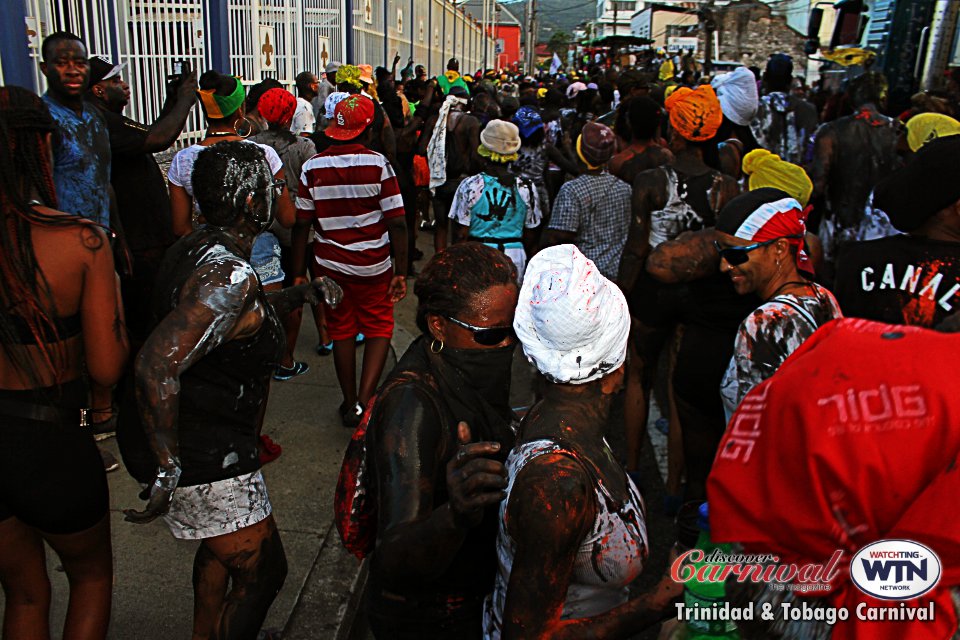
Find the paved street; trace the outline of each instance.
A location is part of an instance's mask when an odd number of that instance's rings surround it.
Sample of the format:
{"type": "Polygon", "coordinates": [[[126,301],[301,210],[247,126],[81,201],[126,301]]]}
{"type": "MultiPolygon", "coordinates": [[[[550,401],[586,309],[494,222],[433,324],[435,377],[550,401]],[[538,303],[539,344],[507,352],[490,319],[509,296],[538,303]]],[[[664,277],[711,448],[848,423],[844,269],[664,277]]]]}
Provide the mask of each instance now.
{"type": "MultiPolygon", "coordinates": [[[[263,468],[290,569],[286,581],[268,616],[265,629],[281,631],[284,640],[328,639],[367,636],[361,615],[353,629],[357,598],[353,593],[360,564],[342,549],[332,518],[333,493],[344,450],[351,433],[340,426],[337,408],[341,400],[331,357],[319,357],[314,350],[317,339],[310,312],[306,312],[295,358],[309,362],[311,369],[307,374],[283,383],[273,382],[264,431],[283,447],[283,455],[263,468]]],[[[190,638],[192,619],[192,561],[198,543],[174,540],[163,522],[137,526],[123,521],[122,508],[141,507],[138,484],[122,469],[109,475],[115,567],[115,587],[110,638],[118,640],[133,638],[190,638]]],[[[665,471],[665,444],[658,431],[650,429],[656,446],[647,449],[645,487],[652,539],[657,547],[672,542],[671,525],[659,516],[662,493],[661,473],[665,471]]],[[[408,281],[408,296],[396,309],[397,328],[393,342],[394,351],[401,354],[416,335],[414,279],[408,281]]],[[[67,602],[67,581],[55,555],[48,552],[48,569],[53,586],[52,626],[54,638],[59,638],[67,602]]],[[[515,406],[530,403],[532,387],[530,373],[517,350],[512,401],[515,406]]],[[[432,252],[432,235],[422,235],[418,244],[429,256],[432,252]]],[[[120,458],[115,438],[101,444],[120,458]]],[[[615,450],[622,445],[616,428],[609,436],[615,450]]],[[[659,574],[662,563],[646,572],[645,579],[659,574]]],[[[622,424],[618,412],[611,425],[622,424]]],[[[654,410],[650,424],[660,415],[654,410]]],[[[392,353],[387,368],[396,361],[392,353]]]]}

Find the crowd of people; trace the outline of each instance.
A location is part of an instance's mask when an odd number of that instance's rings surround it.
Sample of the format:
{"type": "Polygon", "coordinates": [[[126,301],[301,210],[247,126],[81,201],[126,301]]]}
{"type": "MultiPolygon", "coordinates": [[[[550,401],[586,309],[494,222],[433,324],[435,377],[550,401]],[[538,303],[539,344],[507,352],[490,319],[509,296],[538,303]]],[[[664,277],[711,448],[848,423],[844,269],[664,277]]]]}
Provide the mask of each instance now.
{"type": "MultiPolygon", "coordinates": [[[[286,558],[261,469],[282,451],[262,429],[271,386],[305,374],[310,366],[293,358],[306,304],[311,307],[319,355],[331,354],[342,395],[338,417],[353,433],[336,490],[336,519],[346,548],[371,562],[364,610],[376,638],[627,638],[672,617],[684,587],[666,575],[649,591],[630,588],[651,560],[650,509],[669,515],[708,499],[716,538],[815,562],[884,537],[930,536],[949,571],[933,595],[944,609],[937,630],[958,630],[949,591],[957,586],[960,539],[934,534],[951,528],[949,510],[930,506],[957,479],[948,471],[960,450],[948,367],[960,344],[950,333],[960,329],[960,180],[953,181],[960,144],[960,83],[942,95],[918,94],[908,112],[887,116],[885,76],[865,68],[828,100],[808,93],[785,53],[772,55],[764,68],[707,76],[690,55],[675,61],[661,54],[636,68],[592,64],[555,73],[462,72],[455,58],[434,78],[411,58],[403,69],[332,63],[296,76],[295,95],[273,78],[253,84],[214,70],[169,78],[166,102],[152,125],[122,115],[131,95],[120,64],[89,55],[78,36],[58,31],[40,47],[47,93],[0,87],[0,417],[0,577],[5,593],[4,638],[50,638],[44,542],[58,554],[71,584],[64,638],[104,638],[109,624],[113,573],[106,473],[120,466],[95,441],[116,433],[125,468],[141,487],[145,508],[124,511],[138,525],[162,518],[175,538],[201,541],[195,556],[193,638],[255,639],[287,573],[286,558]],[[871,429],[837,428],[815,392],[883,379],[883,368],[898,369],[898,384],[920,389],[930,413],[908,433],[898,407],[840,409],[839,422],[872,420],[871,429]],[[664,504],[647,504],[639,478],[652,403],[667,419],[668,471],[664,504]],[[412,278],[419,336],[384,378],[397,303],[405,298],[412,278]],[[518,410],[509,403],[517,344],[537,375],[535,404],[518,410]],[[165,177],[153,154],[173,147],[197,103],[205,120],[202,138],[174,153],[165,177]],[[870,495],[857,470],[913,488],[885,501],[870,495]],[[780,449],[754,432],[747,443],[736,426],[756,412],[780,449]],[[893,459],[905,441],[920,455],[908,475],[893,459]],[[622,430],[627,447],[614,451],[606,441],[612,430],[622,430]],[[909,506],[927,495],[923,527],[909,506]],[[794,482],[774,477],[786,454],[794,482]],[[429,261],[415,240],[433,234],[429,261]],[[841,460],[830,447],[864,454],[841,460]],[[616,403],[623,404],[623,424],[611,420],[616,403]],[[357,344],[364,344],[358,379],[357,344]]],[[[777,630],[784,638],[823,637],[817,622],[777,630]]],[[[820,606],[855,597],[844,575],[820,606]]],[[[747,626],[743,637],[769,637],[770,629],[747,626]]]]}

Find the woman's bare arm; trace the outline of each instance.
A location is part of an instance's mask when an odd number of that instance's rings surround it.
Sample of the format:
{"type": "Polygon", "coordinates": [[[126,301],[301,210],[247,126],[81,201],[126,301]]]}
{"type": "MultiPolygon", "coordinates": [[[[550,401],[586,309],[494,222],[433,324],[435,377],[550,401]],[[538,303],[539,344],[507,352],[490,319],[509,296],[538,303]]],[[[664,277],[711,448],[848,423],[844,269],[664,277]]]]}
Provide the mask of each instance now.
{"type": "Polygon", "coordinates": [[[118,381],[123,371],[129,351],[129,345],[120,293],[119,279],[116,273],[109,241],[103,232],[92,225],[83,224],[79,230],[82,245],[89,251],[89,260],[85,266],[80,311],[86,367],[92,381],[105,387],[110,387],[118,381]]]}

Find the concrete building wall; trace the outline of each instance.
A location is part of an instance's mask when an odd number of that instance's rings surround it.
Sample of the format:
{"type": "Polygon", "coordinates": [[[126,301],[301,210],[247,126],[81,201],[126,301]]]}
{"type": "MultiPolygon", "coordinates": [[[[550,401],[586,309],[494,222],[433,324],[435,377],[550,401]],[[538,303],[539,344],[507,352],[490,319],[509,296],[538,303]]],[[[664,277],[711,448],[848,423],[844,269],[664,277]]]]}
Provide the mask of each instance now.
{"type": "MultiPolygon", "coordinates": [[[[805,37],[788,26],[785,17],[772,15],[771,8],[764,3],[757,0],[740,0],[716,9],[717,29],[719,47],[717,60],[740,62],[748,66],[764,67],[769,56],[774,53],[782,52],[792,56],[795,61],[795,72],[802,75],[806,58],[803,49],[805,37]]],[[[704,43],[703,33],[699,33],[699,50],[703,51],[704,43]]]]}
{"type": "Polygon", "coordinates": [[[503,41],[503,50],[498,54],[496,67],[501,68],[506,68],[512,66],[520,61],[520,51],[521,29],[519,25],[497,25],[496,38],[503,41]]]}
{"type": "Polygon", "coordinates": [[[694,36],[698,35],[696,28],[699,23],[699,19],[695,13],[681,13],[669,11],[654,11],[652,19],[651,34],[649,37],[655,41],[654,47],[658,48],[667,46],[669,36],[682,35],[674,32],[676,28],[682,31],[684,27],[693,27],[694,29],[690,35],[694,36]]]}

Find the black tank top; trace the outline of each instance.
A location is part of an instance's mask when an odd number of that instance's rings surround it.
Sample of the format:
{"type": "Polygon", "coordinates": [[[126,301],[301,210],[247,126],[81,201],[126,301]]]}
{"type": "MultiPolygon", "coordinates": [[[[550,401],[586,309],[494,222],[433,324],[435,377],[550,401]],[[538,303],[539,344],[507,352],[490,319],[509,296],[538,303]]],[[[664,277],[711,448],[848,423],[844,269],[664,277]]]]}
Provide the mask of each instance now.
{"type": "MultiPolygon", "coordinates": [[[[252,472],[260,468],[256,437],[256,428],[262,405],[266,400],[269,378],[279,362],[285,342],[285,335],[279,319],[259,286],[256,293],[265,312],[264,322],[254,335],[222,344],[197,362],[180,376],[179,438],[180,458],[183,471],[179,485],[188,486],[212,482],[252,472]]],[[[166,254],[156,282],[154,305],[154,326],[177,305],[180,291],[186,281],[202,262],[204,254],[221,242],[217,231],[201,230],[178,241],[166,254]]],[[[136,421],[136,428],[121,428],[121,448],[125,462],[133,475],[142,482],[151,482],[157,465],[144,435],[138,411],[125,410],[120,414],[136,421]]]]}

